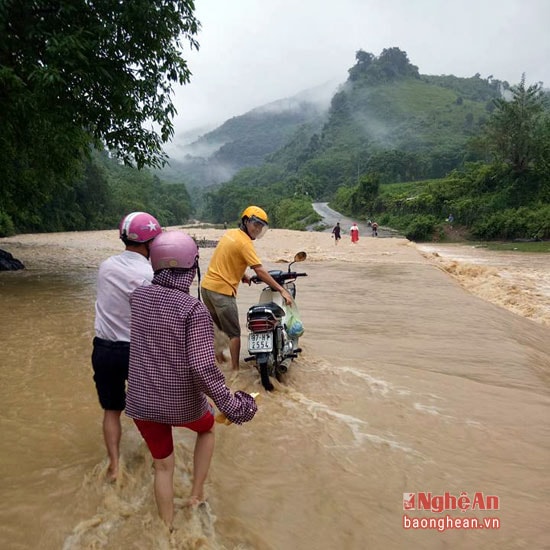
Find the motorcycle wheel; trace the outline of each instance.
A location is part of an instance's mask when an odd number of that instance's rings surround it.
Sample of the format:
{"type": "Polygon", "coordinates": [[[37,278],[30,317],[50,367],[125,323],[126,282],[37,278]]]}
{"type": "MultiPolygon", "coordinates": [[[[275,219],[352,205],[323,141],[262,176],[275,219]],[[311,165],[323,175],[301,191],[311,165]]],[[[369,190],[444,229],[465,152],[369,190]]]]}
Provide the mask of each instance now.
{"type": "Polygon", "coordinates": [[[268,391],[273,391],[274,387],[271,382],[269,376],[268,362],[266,358],[265,360],[259,361],[258,365],[259,373],[260,371],[261,382],[264,388],[268,391]]]}

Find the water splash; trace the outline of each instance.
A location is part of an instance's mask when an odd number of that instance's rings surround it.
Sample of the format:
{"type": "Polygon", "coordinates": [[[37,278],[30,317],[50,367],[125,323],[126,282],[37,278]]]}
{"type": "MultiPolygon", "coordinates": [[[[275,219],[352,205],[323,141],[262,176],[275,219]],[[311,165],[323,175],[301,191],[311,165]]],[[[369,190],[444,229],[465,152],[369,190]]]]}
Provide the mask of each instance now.
{"type": "Polygon", "coordinates": [[[174,478],[175,512],[172,531],[160,520],[156,508],[153,489],[153,472],[148,450],[142,445],[121,462],[119,475],[115,483],[106,483],[105,476],[107,465],[106,461],[96,465],[85,477],[81,490],[81,498],[92,501],[94,494],[98,497],[97,511],[91,517],[81,520],[66,538],[63,545],[63,550],[82,550],[123,547],[125,541],[130,540],[132,532],[140,532],[142,547],[159,549],[202,548],[222,550],[216,535],[216,518],[207,502],[195,507],[187,507],[187,496],[191,489],[192,463],[192,451],[186,441],[175,441],[176,467],[174,478]]]}

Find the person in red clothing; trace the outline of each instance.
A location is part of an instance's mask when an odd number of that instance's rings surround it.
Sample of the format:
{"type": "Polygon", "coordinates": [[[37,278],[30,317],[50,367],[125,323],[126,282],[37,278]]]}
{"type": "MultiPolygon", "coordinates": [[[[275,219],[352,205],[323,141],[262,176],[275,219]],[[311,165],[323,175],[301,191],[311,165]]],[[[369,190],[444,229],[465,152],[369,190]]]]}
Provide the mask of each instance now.
{"type": "Polygon", "coordinates": [[[351,242],[355,244],[359,239],[359,229],[356,223],[354,222],[350,229],[350,232],[351,242]]]}
{"type": "Polygon", "coordinates": [[[151,285],[137,289],[131,294],[130,353],[126,414],[134,420],[154,459],[154,492],[160,517],[171,528],[174,516],[174,498],[173,477],[175,466],[172,427],[177,426],[193,430],[197,434],[194,452],[194,472],[189,505],[198,505],[204,501],[204,488],[214,448],[214,411],[206,396],[211,398],[217,407],[232,423],[241,424],[252,419],[257,410],[254,398],[241,390],[232,394],[226,385],[224,375],[215,364],[213,322],[205,305],[188,293],[197,270],[199,254],[197,245],[190,236],[181,231],[171,231],[160,234],[150,247],[150,257],[154,275],[151,285]]]}

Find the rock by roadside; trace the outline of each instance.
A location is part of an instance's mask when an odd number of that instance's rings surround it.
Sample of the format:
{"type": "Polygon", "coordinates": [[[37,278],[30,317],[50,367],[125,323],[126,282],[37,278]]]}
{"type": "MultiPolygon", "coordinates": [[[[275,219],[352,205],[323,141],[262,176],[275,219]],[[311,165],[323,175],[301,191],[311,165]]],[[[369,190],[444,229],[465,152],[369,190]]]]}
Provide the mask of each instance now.
{"type": "Polygon", "coordinates": [[[0,271],[11,271],[20,270],[25,268],[24,264],[20,261],[16,259],[9,253],[1,249],[0,250],[0,271]]]}

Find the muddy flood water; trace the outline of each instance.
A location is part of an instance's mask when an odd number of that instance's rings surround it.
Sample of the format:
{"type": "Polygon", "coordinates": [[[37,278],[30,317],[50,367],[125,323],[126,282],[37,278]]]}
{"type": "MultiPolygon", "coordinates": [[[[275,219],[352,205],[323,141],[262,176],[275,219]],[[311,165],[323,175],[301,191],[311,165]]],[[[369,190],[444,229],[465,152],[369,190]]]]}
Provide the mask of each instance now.
{"type": "MultiPolygon", "coordinates": [[[[106,257],[123,250],[116,231],[26,235],[0,239],[0,246],[27,265],[25,271],[0,273],[1,342],[0,411],[0,548],[12,550],[151,549],[303,550],[366,549],[541,549],[550,547],[548,512],[550,441],[550,255],[497,253],[464,245],[415,245],[404,239],[363,237],[353,246],[346,234],[337,247],[328,233],[272,230],[255,246],[266,267],[277,268],[301,249],[309,256],[299,267],[309,275],[297,281],[297,298],[306,332],[301,339],[303,352],[273,393],[262,390],[256,370],[244,363],[237,375],[221,367],[232,390],[260,391],[259,413],[245,426],[216,425],[216,449],[206,487],[208,505],[193,512],[183,506],[189,493],[194,433],[176,430],[176,530],[171,534],[157,518],[152,486],[152,460],[134,425],[123,415],[122,472],[116,484],[105,483],[106,459],[101,430],[102,413],[97,401],[90,362],[97,265],[106,257]]],[[[238,300],[243,328],[247,308],[257,300],[260,287],[240,287],[238,300]]],[[[199,239],[218,240],[222,230],[192,228],[187,231],[199,239]]],[[[200,263],[204,273],[213,249],[202,248],[200,263]]],[[[246,333],[243,329],[242,358],[246,353],[246,333]]]]}

